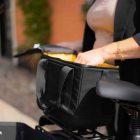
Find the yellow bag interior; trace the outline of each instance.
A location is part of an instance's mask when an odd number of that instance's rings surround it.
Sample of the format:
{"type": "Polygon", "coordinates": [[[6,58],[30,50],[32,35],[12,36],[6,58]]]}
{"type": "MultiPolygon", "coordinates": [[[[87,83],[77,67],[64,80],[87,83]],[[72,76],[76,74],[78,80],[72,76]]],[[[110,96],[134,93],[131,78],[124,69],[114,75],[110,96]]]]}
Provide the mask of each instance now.
{"type": "MultiPolygon", "coordinates": [[[[76,55],[74,54],[61,54],[49,53],[45,52],[44,55],[47,55],[51,57],[58,58],[59,58],[66,61],[74,62],[76,59],[76,55]]],[[[98,65],[98,67],[106,68],[110,68],[116,69],[120,68],[117,66],[105,63],[98,65]]]]}

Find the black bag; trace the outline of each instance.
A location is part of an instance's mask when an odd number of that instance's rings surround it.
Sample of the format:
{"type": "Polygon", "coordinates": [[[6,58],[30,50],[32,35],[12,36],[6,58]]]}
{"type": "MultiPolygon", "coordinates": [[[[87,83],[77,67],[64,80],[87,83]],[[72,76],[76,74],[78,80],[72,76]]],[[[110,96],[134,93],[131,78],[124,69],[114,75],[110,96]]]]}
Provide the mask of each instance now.
{"type": "MultiPolygon", "coordinates": [[[[106,116],[113,116],[115,110],[114,107],[114,103],[107,99],[102,99],[104,98],[99,97],[95,94],[96,82],[103,77],[106,78],[114,79],[119,78],[118,70],[116,69],[111,69],[95,67],[91,67],[75,63],[63,61],[63,60],[58,59],[46,56],[46,57],[39,62],[37,72],[37,96],[39,105],[42,109],[47,110],[52,110],[53,107],[56,108],[54,112],[57,114],[56,112],[61,109],[63,111],[72,116],[76,117],[79,122],[81,118],[81,122],[82,124],[85,120],[88,121],[89,126],[91,123],[92,125],[91,121],[98,121],[98,119],[103,119],[107,118],[107,121],[111,119],[106,116]]],[[[72,125],[71,121],[70,123],[69,121],[70,125],[72,125]]]]}
{"type": "Polygon", "coordinates": [[[34,129],[23,123],[15,122],[0,122],[0,140],[57,140],[54,136],[47,132],[43,132],[39,130],[35,129],[34,129]]]}
{"type": "Polygon", "coordinates": [[[64,109],[73,114],[85,96],[90,90],[95,88],[96,86],[97,81],[103,77],[113,79],[119,78],[118,71],[119,70],[113,69],[102,68],[96,67],[90,67],[83,65],[75,63],[68,62],[58,59],[50,57],[46,57],[46,59],[42,59],[39,63],[37,73],[37,85],[36,83],[37,89],[37,95],[39,102],[41,106],[48,107],[53,104],[57,104],[64,109]]]}

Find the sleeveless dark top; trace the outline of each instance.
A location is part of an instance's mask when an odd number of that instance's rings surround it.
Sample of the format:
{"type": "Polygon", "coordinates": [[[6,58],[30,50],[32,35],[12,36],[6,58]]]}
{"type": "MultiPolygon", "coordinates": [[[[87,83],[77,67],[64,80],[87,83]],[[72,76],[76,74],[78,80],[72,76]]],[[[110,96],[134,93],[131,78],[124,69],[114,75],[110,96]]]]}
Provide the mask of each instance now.
{"type": "MultiPolygon", "coordinates": [[[[140,0],[118,0],[115,16],[114,27],[114,41],[117,41],[125,39],[130,37],[134,37],[134,38],[140,46],[140,19],[139,21],[140,15],[140,0]]],[[[120,61],[116,61],[116,64],[120,66],[120,75],[121,79],[127,81],[140,85],[140,59],[128,59],[130,60],[120,61]]],[[[86,51],[91,50],[95,41],[96,40],[94,31],[90,29],[86,22],[85,29],[85,30],[83,38],[83,51],[86,51]]]]}

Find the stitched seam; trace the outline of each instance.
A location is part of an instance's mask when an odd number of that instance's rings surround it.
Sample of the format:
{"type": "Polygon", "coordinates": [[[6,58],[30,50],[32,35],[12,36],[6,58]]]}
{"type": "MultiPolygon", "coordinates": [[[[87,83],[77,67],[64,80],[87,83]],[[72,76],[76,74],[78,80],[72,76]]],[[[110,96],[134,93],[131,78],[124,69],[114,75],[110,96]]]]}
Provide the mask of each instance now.
{"type": "MultiPolygon", "coordinates": [[[[83,79],[82,81],[83,77],[84,73],[83,75],[84,71],[85,68],[82,68],[82,73],[80,77],[81,80],[80,81],[79,90],[78,94],[79,92],[78,97],[79,100],[81,89],[81,88],[83,81],[82,83],[83,79]]],[[[78,101],[78,105],[80,102],[81,101],[78,101]]]]}

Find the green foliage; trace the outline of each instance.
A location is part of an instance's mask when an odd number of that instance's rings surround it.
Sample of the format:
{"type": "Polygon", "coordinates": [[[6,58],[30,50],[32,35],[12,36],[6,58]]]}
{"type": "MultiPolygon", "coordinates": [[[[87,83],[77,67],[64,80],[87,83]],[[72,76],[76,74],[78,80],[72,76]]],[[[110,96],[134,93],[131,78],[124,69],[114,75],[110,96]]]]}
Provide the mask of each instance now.
{"type": "Polygon", "coordinates": [[[89,8],[89,5],[85,2],[82,6],[82,10],[84,13],[85,14],[86,14],[89,8]]]}
{"type": "MultiPolygon", "coordinates": [[[[17,48],[17,52],[22,52],[32,47],[34,43],[46,44],[49,42],[51,34],[51,22],[50,24],[51,9],[49,5],[48,0],[18,0],[18,3],[22,10],[24,15],[25,27],[24,34],[25,32],[26,38],[26,42],[17,48]]],[[[33,55],[31,56],[27,56],[19,58],[19,66],[25,67],[26,68],[32,71],[36,70],[37,63],[40,58],[40,55],[33,55]]]]}
{"type": "Polygon", "coordinates": [[[49,41],[51,33],[51,27],[50,23],[51,9],[47,0],[18,0],[19,4],[23,11],[25,18],[25,34],[27,39],[26,46],[31,45],[37,42],[42,43],[40,44],[45,44],[49,41]]]}
{"type": "Polygon", "coordinates": [[[85,15],[89,9],[95,1],[96,0],[86,0],[84,4],[82,6],[82,10],[84,13],[85,15]]]}

